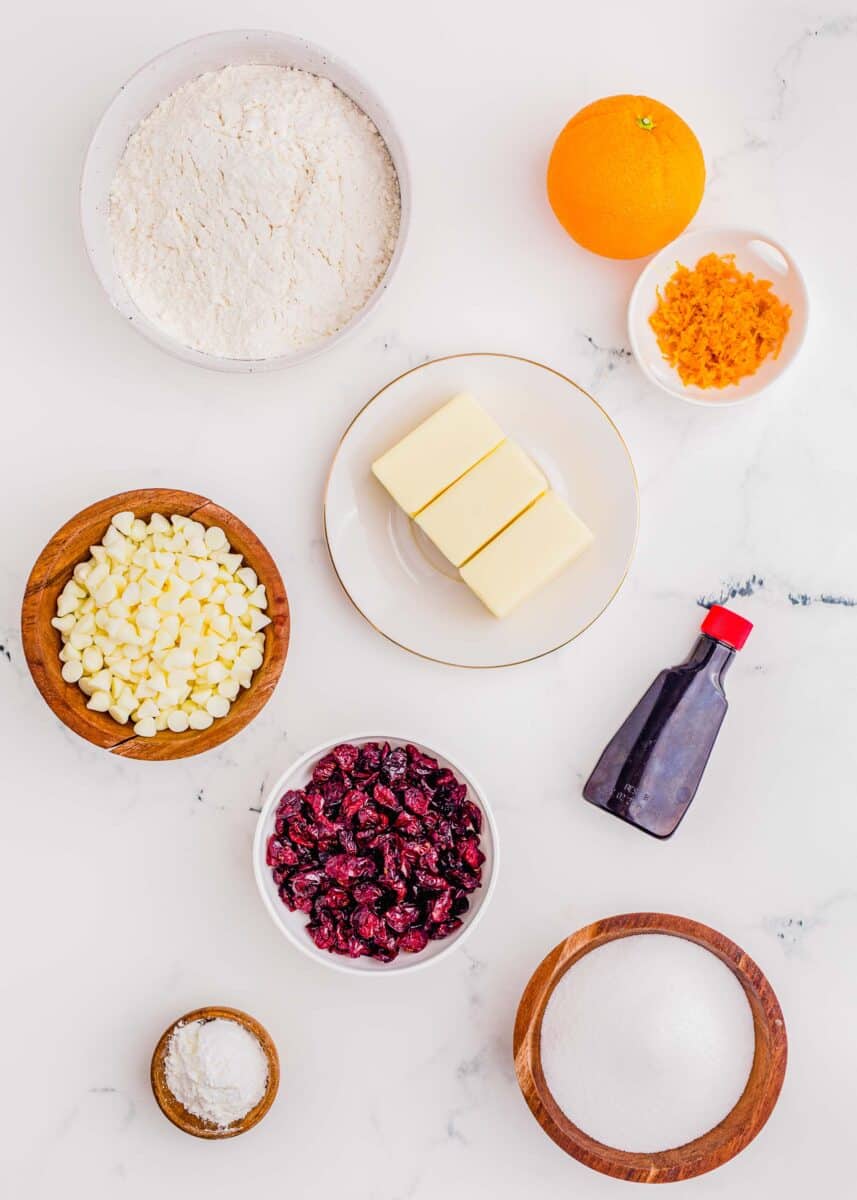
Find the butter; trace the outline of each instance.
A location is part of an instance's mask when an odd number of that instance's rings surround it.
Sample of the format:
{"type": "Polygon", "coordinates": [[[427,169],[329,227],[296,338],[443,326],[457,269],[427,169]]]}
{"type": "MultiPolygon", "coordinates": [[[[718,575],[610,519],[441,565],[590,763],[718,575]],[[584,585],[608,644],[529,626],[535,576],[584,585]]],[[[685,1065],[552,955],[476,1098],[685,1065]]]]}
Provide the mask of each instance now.
{"type": "Polygon", "coordinates": [[[430,504],[415,518],[418,525],[454,566],[461,566],[547,490],[547,483],[543,475],[522,450],[512,442],[505,441],[464,475],[430,504]]]}
{"type": "Polygon", "coordinates": [[[548,492],[460,569],[462,579],[488,608],[499,618],[506,616],[524,600],[553,579],[592,543],[593,534],[556,493],[548,492]]]}
{"type": "Polygon", "coordinates": [[[503,441],[504,433],[469,394],[459,394],[443,406],[372,464],[372,472],[405,512],[412,518],[503,441]]]}

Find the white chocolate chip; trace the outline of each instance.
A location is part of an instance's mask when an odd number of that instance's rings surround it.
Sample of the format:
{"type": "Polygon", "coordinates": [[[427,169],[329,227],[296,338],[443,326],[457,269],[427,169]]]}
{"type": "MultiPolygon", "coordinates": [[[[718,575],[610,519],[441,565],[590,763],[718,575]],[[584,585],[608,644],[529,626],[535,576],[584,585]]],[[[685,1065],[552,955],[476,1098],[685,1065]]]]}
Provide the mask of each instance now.
{"type": "Polygon", "coordinates": [[[224,550],[228,550],[228,544],[226,536],[223,530],[217,526],[211,526],[205,532],[204,537],[205,543],[209,550],[213,551],[224,550]]]}
{"type": "Polygon", "coordinates": [[[263,659],[262,653],[255,647],[251,647],[241,652],[239,657],[239,661],[243,667],[248,668],[252,671],[259,669],[262,665],[263,659]]]}
{"type": "Polygon", "coordinates": [[[116,513],[99,544],[90,547],[90,559],[77,564],[59,596],[52,624],[61,635],[62,679],[81,688],[92,711],[108,713],[119,725],[133,721],[137,735],[150,738],[162,730],[204,729],[228,713],[241,688],[250,686],[253,673],[263,661],[266,596],[256,574],[230,547],[224,531],[178,515],[152,514],[147,523],[130,512],[116,513]]]}
{"type": "Polygon", "coordinates": [[[249,567],[241,567],[236,572],[236,578],[245,586],[248,591],[252,592],[258,586],[258,580],[255,572],[249,567]]]}
{"type": "Polygon", "coordinates": [[[167,715],[167,726],[172,732],[179,733],[186,731],[189,726],[189,721],[188,714],[180,709],[176,709],[167,715]]]}
{"type": "MultiPolygon", "coordinates": [[[[130,532],[135,519],[133,513],[129,511],[122,511],[113,516],[111,522],[112,526],[123,534],[128,535],[130,532]]],[[[105,544],[107,544],[105,535],[105,544]]]]}
{"type": "Polygon", "coordinates": [[[81,663],[77,661],[72,660],[64,663],[61,672],[62,678],[69,683],[75,683],[79,681],[83,674],[83,667],[81,663]]]}
{"type": "Polygon", "coordinates": [[[248,604],[258,609],[266,609],[268,605],[266,590],[263,584],[256,587],[247,598],[248,604]]]}
{"type": "Polygon", "coordinates": [[[103,662],[103,655],[100,649],[95,646],[89,646],[83,650],[82,657],[82,669],[89,674],[93,674],[101,669],[103,662]]]}

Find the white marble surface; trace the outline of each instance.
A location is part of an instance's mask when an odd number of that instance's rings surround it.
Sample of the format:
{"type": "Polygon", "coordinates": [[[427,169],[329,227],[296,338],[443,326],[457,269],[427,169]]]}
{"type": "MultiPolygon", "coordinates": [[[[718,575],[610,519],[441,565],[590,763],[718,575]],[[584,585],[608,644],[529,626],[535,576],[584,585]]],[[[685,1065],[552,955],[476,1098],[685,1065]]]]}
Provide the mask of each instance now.
{"type": "Polygon", "coordinates": [[[620,1196],[624,1186],[579,1167],[543,1136],[517,1093],[509,1045],[519,991],[541,956],[566,933],[600,915],[652,907],[692,915],[723,929],[757,958],[780,994],[792,1041],[789,1074],[778,1108],[758,1141],[724,1169],[669,1193],[704,1200],[847,1195],[852,1187],[857,921],[855,766],[857,551],[854,455],[857,414],[853,364],[855,150],[853,126],[857,12],[837,3],[627,1],[598,5],[532,0],[514,14],[486,0],[385,3],[157,0],[132,8],[96,0],[18,5],[4,17],[4,340],[0,695],[4,792],[0,885],[3,924],[0,1188],[9,1197],[354,1197],[365,1200],[620,1196]],[[149,56],[188,36],[241,23],[305,33],[363,69],[395,112],[411,152],[416,198],[412,238],[398,281],[364,329],[317,364],[267,377],[215,376],[160,355],[110,311],[85,262],[75,211],[80,162],[93,124],[116,87],[149,56]],[[320,534],[320,499],[328,461],[345,422],[383,381],[428,357],[468,349],[508,350],[550,363],[594,391],[628,437],[642,483],[643,527],[632,577],[605,617],[566,652],[506,673],[459,672],[418,661],[384,642],[350,608],[329,567],[320,534]],[[91,500],[128,487],[163,484],[206,492],[244,516],[277,555],[294,604],[294,641],[282,684],[261,719],[229,745],[202,758],[166,766],[117,761],[72,736],[51,715],[28,678],[17,630],[21,592],[34,556],[58,525],[91,500]],[[341,730],[404,725],[467,761],[490,791],[505,845],[500,887],[484,921],[464,951],[425,974],[385,981],[343,978],[306,961],[279,938],[255,894],[248,853],[261,791],[294,755],[341,730]],[[542,175],[552,138],[571,112],[596,95],[636,89],[671,102],[698,131],[709,163],[709,185],[697,222],[767,226],[803,263],[814,300],[811,335],[795,372],[759,401],[721,413],[685,406],[648,388],[627,353],[623,309],[640,264],[601,262],[567,240],[544,203],[542,175]],[[729,679],[732,711],[691,814],[672,843],[652,842],[581,802],[580,784],[604,742],[656,669],[685,655],[701,613],[699,598],[737,595],[757,630],[729,679]],[[155,1038],[177,1013],[218,1001],[251,1009],[272,1031],[283,1055],[283,1087],[274,1111],[251,1136],[221,1145],[194,1142],[168,1126],[151,1100],[146,1069],[155,1038]]]}

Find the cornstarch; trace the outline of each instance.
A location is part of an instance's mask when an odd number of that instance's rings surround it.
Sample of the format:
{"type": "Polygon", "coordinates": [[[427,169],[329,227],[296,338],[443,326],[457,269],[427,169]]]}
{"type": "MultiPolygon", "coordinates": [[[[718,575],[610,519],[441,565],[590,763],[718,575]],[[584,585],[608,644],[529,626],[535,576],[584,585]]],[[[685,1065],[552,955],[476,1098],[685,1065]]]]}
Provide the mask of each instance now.
{"type": "Polygon", "coordinates": [[[266,1090],[268,1071],[267,1058],[256,1037],[235,1021],[223,1018],[197,1020],[177,1027],[170,1038],[165,1063],[166,1082],[171,1092],[189,1112],[218,1127],[225,1128],[243,1117],[260,1102],[266,1090]]]}

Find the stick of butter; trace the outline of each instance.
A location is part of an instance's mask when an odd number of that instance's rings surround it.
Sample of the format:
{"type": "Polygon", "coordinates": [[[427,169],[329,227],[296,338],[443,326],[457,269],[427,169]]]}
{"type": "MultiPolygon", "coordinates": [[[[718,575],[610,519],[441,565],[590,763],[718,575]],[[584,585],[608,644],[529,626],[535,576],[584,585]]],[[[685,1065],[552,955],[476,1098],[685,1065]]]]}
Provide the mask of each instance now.
{"type": "Polygon", "coordinates": [[[591,544],[594,535],[555,492],[549,492],[537,501],[460,569],[462,579],[497,618],[506,616],[520,603],[554,578],[591,544]]]}
{"type": "Polygon", "coordinates": [[[453,565],[461,566],[547,490],[547,481],[535,465],[517,445],[507,439],[431,503],[415,518],[416,522],[453,565]]]}
{"type": "Polygon", "coordinates": [[[505,439],[502,430],[469,394],[459,394],[443,406],[372,464],[373,473],[405,512],[413,517],[505,439]]]}

